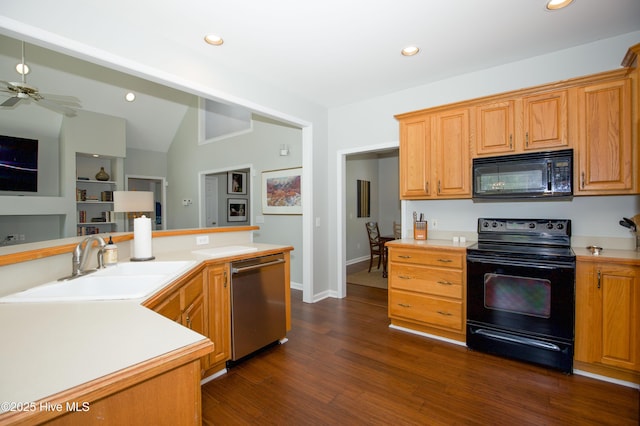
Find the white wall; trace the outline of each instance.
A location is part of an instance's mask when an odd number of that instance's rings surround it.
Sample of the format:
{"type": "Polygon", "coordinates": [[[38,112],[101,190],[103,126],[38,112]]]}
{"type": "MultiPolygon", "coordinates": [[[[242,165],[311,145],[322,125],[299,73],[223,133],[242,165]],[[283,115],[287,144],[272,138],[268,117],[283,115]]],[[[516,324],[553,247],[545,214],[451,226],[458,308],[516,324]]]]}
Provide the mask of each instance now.
{"type": "Polygon", "coordinates": [[[271,121],[254,117],[253,131],[207,144],[198,145],[197,138],[192,138],[190,129],[197,130],[197,112],[194,107],[186,114],[182,129],[177,134],[168,153],[168,207],[169,229],[194,228],[199,226],[199,174],[224,169],[230,170],[243,169],[250,164],[254,174],[248,177],[250,188],[247,196],[226,195],[226,184],[220,188],[219,199],[223,199],[226,208],[226,198],[250,198],[250,223],[259,226],[261,230],[254,232],[254,241],[275,244],[284,244],[293,246],[294,250],[291,254],[291,280],[296,283],[302,283],[303,266],[302,261],[303,246],[302,241],[302,215],[263,215],[261,208],[261,173],[264,171],[293,168],[302,166],[302,137],[300,129],[271,121]],[[289,145],[289,156],[280,156],[279,149],[281,144],[289,145]],[[194,203],[189,206],[183,206],[181,202],[182,198],[191,198],[194,203]],[[261,216],[260,224],[256,220],[256,216],[261,216]]]}
{"type": "MultiPolygon", "coordinates": [[[[337,151],[398,141],[398,124],[393,115],[402,113],[546,83],[600,72],[618,68],[629,47],[640,41],[640,31],[621,36],[457,77],[336,108],[329,110],[329,158],[335,158],[337,151]]],[[[475,231],[477,220],[481,215],[500,217],[524,215],[570,217],[574,222],[574,235],[603,235],[610,237],[630,237],[627,231],[617,224],[622,215],[633,215],[640,211],[639,196],[626,197],[576,197],[573,202],[536,204],[526,203],[475,204],[470,201],[423,201],[406,203],[406,216],[403,221],[411,220],[412,210],[423,211],[428,218],[437,217],[441,228],[457,231],[475,231]]],[[[342,239],[335,216],[329,225],[332,230],[328,243],[329,247],[337,247],[342,239]]],[[[336,162],[328,162],[329,188],[338,188],[336,162]]],[[[330,261],[330,276],[335,276],[345,259],[338,259],[334,256],[330,261]]],[[[337,199],[329,193],[328,201],[330,211],[336,211],[337,199]]],[[[332,290],[337,289],[332,282],[332,290]]]]}
{"type": "Polygon", "coordinates": [[[219,67],[213,73],[204,60],[200,63],[192,57],[187,61],[177,57],[168,62],[160,49],[130,52],[126,45],[119,51],[105,51],[91,45],[81,36],[72,39],[44,30],[48,25],[40,23],[29,13],[19,21],[5,19],[3,33],[74,55],[78,57],[204,97],[238,104],[260,114],[294,124],[303,128],[303,166],[311,179],[304,181],[306,195],[306,215],[303,219],[304,243],[312,260],[303,273],[310,284],[313,280],[312,296],[305,301],[330,295],[336,287],[337,267],[345,261],[335,256],[342,237],[338,219],[343,214],[337,212],[338,176],[337,152],[346,148],[361,147],[397,141],[397,124],[392,115],[451,102],[617,68],[628,47],[637,43],[640,38],[640,31],[623,36],[478,72],[328,110],[320,106],[241,74],[219,67]]]}

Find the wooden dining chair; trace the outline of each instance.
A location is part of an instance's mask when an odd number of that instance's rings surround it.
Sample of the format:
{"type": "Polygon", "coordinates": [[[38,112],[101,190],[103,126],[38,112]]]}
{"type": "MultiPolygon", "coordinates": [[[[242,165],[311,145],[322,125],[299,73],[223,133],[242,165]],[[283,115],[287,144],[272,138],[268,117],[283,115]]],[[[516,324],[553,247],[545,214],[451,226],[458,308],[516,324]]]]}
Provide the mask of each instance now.
{"type": "Polygon", "coordinates": [[[384,242],[380,238],[380,234],[377,222],[366,222],[366,227],[368,235],[370,248],[370,262],[368,272],[370,272],[372,267],[373,261],[374,256],[378,256],[378,264],[377,268],[379,269],[384,255],[384,242]]]}

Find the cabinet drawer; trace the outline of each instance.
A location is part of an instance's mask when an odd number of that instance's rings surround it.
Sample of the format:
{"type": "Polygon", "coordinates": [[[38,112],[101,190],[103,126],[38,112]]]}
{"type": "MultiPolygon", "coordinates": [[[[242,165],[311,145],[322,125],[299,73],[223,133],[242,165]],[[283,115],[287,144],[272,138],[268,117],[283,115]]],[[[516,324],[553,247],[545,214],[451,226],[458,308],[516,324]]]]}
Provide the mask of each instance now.
{"type": "Polygon", "coordinates": [[[462,269],[463,263],[464,254],[451,251],[447,251],[434,249],[429,250],[394,248],[389,248],[389,261],[392,262],[409,263],[430,266],[436,266],[462,269]]]}
{"type": "Polygon", "coordinates": [[[414,294],[396,290],[389,290],[389,313],[391,317],[403,318],[453,330],[459,332],[463,331],[462,316],[462,302],[445,300],[430,296],[414,294]]]}
{"type": "Polygon", "coordinates": [[[390,266],[389,277],[389,288],[426,293],[453,298],[462,299],[463,293],[462,289],[463,283],[462,271],[458,270],[439,268],[429,268],[400,264],[394,264],[390,266]]]}

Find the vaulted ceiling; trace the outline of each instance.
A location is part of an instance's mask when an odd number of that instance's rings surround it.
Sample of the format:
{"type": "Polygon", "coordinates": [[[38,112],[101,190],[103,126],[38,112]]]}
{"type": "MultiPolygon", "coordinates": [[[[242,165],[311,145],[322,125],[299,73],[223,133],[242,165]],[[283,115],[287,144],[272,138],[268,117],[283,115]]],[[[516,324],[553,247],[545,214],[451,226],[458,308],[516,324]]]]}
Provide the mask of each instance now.
{"type": "MultiPolygon", "coordinates": [[[[7,27],[25,25],[141,63],[167,61],[184,69],[231,70],[320,105],[330,108],[471,72],[640,30],[640,0],[576,0],[565,9],[551,12],[545,9],[546,0],[399,0],[335,0],[313,1],[275,0],[160,2],[150,0],[94,2],[31,0],[3,0],[0,6],[0,33],[16,37],[7,27]],[[224,38],[224,45],[214,47],[203,42],[203,36],[214,32],[224,38]],[[408,44],[420,47],[419,55],[403,57],[399,51],[408,44]]],[[[139,148],[166,151],[168,135],[173,136],[177,123],[193,98],[184,93],[66,57],[59,58],[41,48],[27,47],[27,59],[35,64],[28,80],[43,92],[78,96],[84,109],[125,117],[130,121],[139,148]],[[132,88],[150,96],[140,99],[142,107],[122,104],[123,90],[132,88]]],[[[0,37],[0,80],[16,81],[15,60],[20,54],[17,42],[0,37]],[[11,67],[3,62],[13,59],[11,67]]]]}

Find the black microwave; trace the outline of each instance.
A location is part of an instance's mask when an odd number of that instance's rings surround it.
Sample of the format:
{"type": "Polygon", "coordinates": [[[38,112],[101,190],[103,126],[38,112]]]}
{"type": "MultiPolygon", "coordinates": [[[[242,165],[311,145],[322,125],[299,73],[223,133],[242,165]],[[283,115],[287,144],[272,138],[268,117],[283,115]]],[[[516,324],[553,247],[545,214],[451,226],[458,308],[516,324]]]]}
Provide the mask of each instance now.
{"type": "Polygon", "coordinates": [[[472,167],[473,183],[473,201],[481,201],[517,199],[570,199],[573,195],[573,149],[482,158],[474,158],[472,167]]]}

